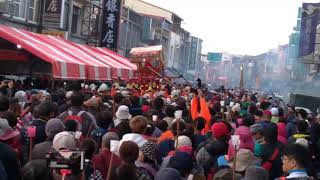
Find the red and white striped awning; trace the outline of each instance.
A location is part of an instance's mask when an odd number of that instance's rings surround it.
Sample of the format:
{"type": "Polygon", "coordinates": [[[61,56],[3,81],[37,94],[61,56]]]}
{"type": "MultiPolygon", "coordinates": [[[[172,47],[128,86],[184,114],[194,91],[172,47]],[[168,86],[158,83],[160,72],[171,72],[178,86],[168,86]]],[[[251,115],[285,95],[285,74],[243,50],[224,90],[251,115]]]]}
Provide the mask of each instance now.
{"type": "Polygon", "coordinates": [[[78,45],[80,44],[76,45],[90,54],[109,66],[113,67],[111,73],[112,78],[116,78],[120,77],[123,79],[127,79],[125,80],[131,79],[129,76],[129,71],[132,71],[132,69],[125,65],[121,63],[106,55],[99,53],[98,53],[94,50],[97,48],[86,45],[78,45]]]}
{"type": "Polygon", "coordinates": [[[96,52],[97,48],[85,45],[76,44],[59,37],[45,35],[33,33],[28,31],[11,27],[0,25],[0,37],[14,44],[21,45],[22,48],[43,60],[52,64],[52,74],[54,78],[73,79],[105,80],[109,80],[114,77],[120,77],[126,79],[132,78],[132,70],[136,69],[135,65],[130,63],[125,57],[115,59],[115,52],[109,55],[96,52]]]}

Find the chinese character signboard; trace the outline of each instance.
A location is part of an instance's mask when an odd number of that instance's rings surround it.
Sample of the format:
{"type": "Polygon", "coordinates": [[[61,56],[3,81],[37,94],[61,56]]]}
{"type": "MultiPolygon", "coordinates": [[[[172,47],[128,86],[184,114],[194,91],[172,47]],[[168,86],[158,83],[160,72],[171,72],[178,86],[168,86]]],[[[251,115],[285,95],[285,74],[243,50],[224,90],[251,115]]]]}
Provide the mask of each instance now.
{"type": "Polygon", "coordinates": [[[47,27],[56,28],[60,28],[61,20],[62,4],[62,0],[45,0],[45,6],[43,20],[43,25],[47,27]]]}
{"type": "Polygon", "coordinates": [[[102,33],[101,42],[102,46],[104,46],[114,51],[117,51],[118,41],[119,31],[119,27],[121,12],[121,7],[122,3],[121,0],[104,0],[103,9],[103,16],[102,33]]]}
{"type": "Polygon", "coordinates": [[[208,52],[207,56],[207,60],[210,61],[221,61],[222,59],[222,53],[218,53],[208,52]]]}
{"type": "Polygon", "coordinates": [[[316,32],[318,21],[320,9],[319,10],[320,4],[320,3],[303,3],[302,11],[301,26],[300,36],[299,49],[299,57],[302,57],[311,54],[314,50],[315,46],[316,32]]]}

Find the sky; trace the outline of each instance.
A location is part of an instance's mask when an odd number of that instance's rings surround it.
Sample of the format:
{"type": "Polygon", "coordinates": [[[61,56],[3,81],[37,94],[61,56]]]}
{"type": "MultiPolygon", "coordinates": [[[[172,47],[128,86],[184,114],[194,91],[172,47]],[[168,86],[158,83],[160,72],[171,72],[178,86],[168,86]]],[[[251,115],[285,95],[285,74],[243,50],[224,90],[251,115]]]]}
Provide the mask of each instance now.
{"type": "Polygon", "coordinates": [[[184,21],[182,26],[194,36],[204,39],[202,53],[213,52],[227,52],[239,55],[257,55],[266,52],[271,49],[278,47],[278,45],[287,44],[289,40],[289,35],[293,32],[293,28],[296,24],[298,12],[298,7],[301,7],[303,2],[319,2],[319,0],[196,0],[143,0],[169,10],[179,15],[184,21]]]}

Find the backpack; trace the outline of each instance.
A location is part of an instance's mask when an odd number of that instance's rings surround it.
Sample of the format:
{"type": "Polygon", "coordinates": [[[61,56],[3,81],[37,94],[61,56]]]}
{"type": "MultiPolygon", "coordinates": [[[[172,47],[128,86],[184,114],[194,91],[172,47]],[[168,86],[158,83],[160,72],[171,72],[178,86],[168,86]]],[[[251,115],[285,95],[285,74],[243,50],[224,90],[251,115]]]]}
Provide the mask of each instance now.
{"type": "Polygon", "coordinates": [[[85,113],[86,112],[82,110],[80,111],[75,115],[73,115],[72,111],[68,110],[67,113],[68,114],[64,119],[64,123],[65,123],[69,120],[75,120],[78,124],[81,131],[82,128],[83,120],[81,116],[84,112],[85,113]]]}
{"type": "Polygon", "coordinates": [[[102,128],[98,128],[96,129],[91,132],[91,138],[96,142],[98,147],[100,147],[102,142],[102,138],[108,131],[105,129],[102,128]]]}

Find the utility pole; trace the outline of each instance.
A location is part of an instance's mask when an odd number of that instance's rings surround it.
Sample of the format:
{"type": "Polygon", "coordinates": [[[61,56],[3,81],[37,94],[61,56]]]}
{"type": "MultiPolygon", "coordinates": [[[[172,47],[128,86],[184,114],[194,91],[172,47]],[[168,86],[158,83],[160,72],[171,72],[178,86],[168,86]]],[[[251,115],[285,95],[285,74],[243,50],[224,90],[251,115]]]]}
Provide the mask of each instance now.
{"type": "Polygon", "coordinates": [[[40,11],[39,16],[39,24],[37,28],[37,33],[40,33],[41,35],[43,28],[43,20],[44,10],[45,0],[39,0],[39,13],[40,11]]]}

